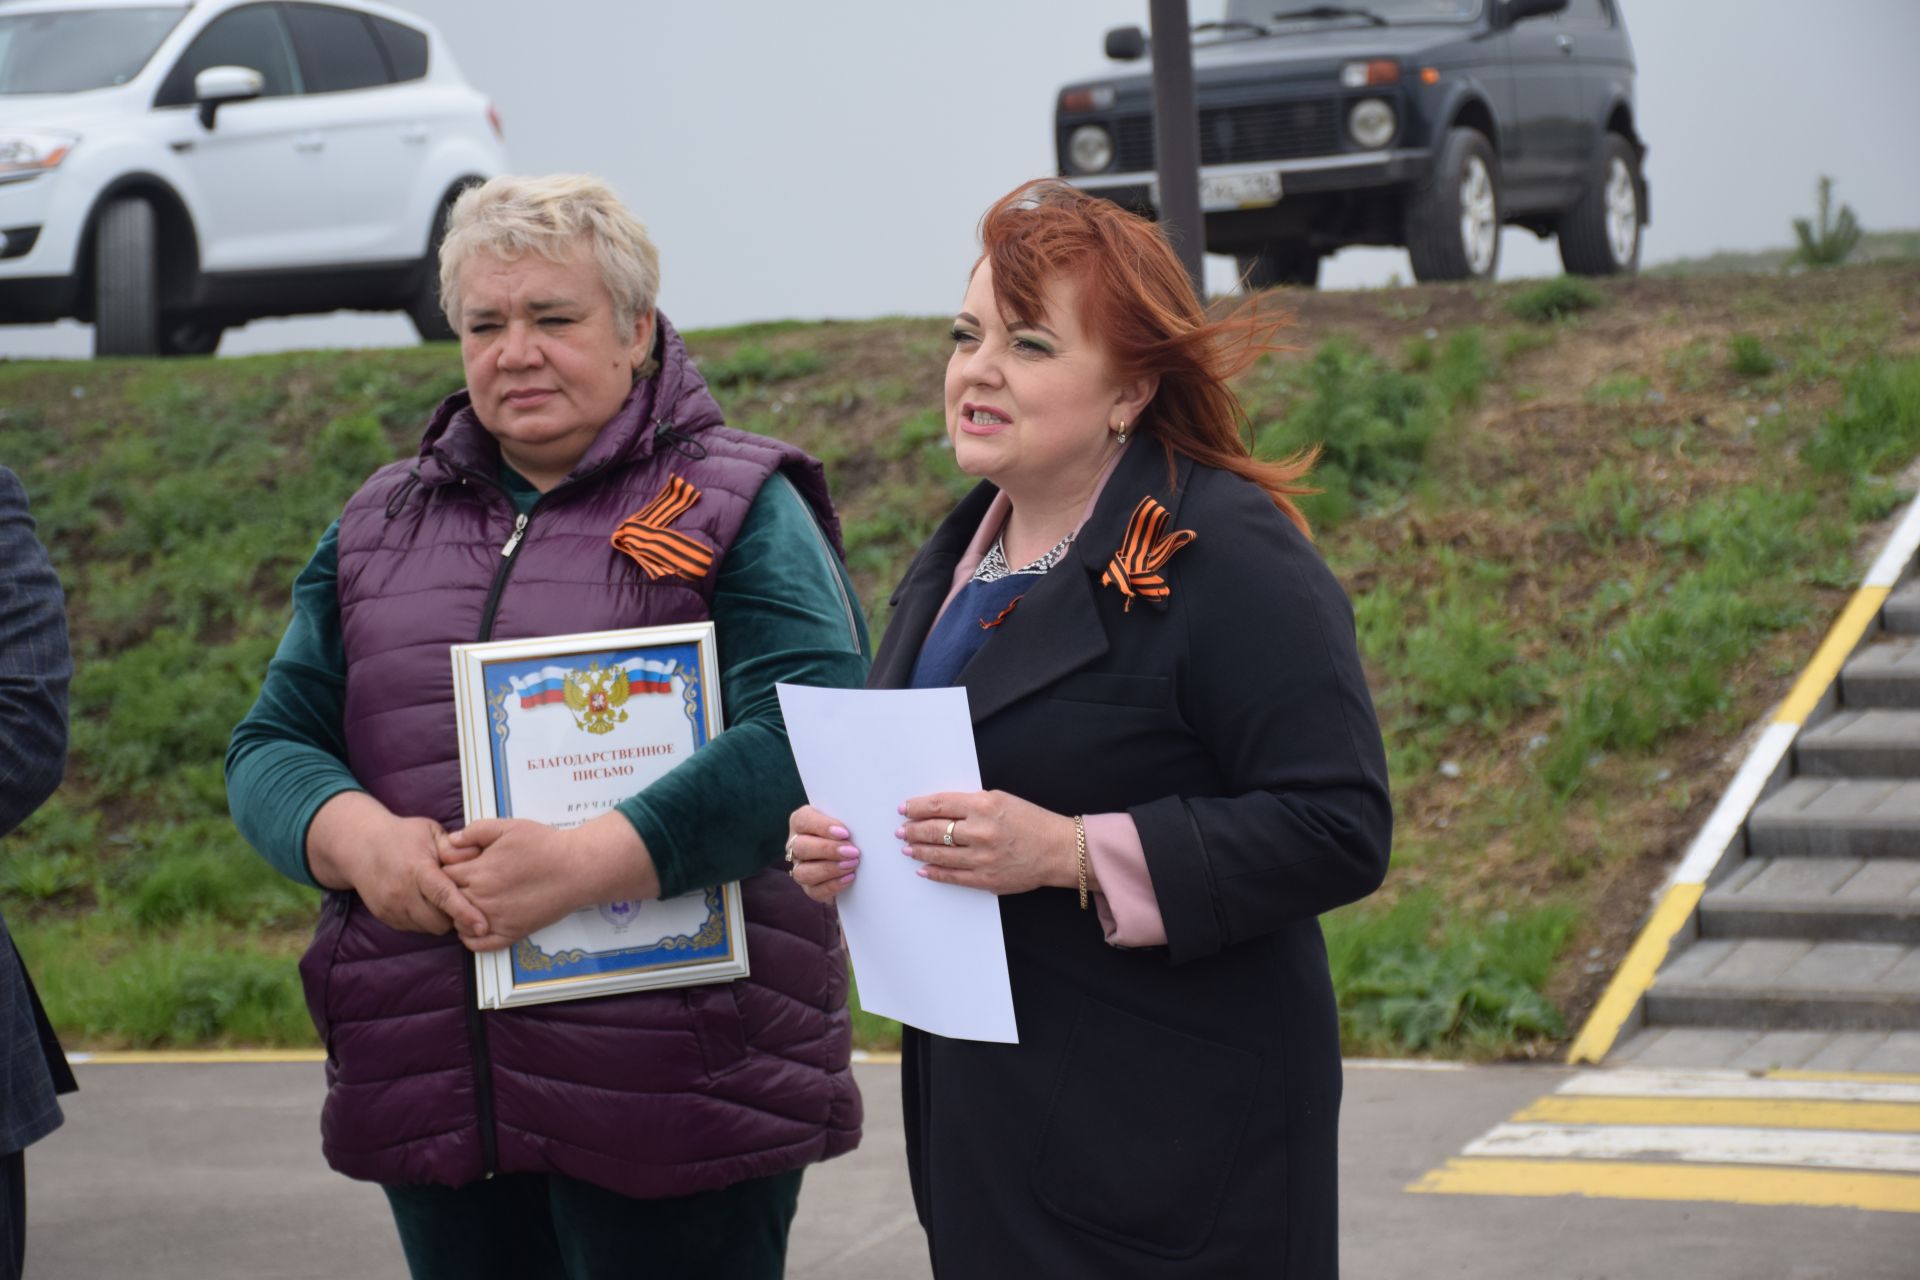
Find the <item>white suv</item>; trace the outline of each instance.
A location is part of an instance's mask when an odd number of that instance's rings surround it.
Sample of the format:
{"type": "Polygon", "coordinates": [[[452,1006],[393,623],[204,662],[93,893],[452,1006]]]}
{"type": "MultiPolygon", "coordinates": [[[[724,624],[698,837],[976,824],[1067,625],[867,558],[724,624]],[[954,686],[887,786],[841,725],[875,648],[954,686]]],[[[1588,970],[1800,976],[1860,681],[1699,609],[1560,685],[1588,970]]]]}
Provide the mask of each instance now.
{"type": "Polygon", "coordinates": [[[211,353],[224,329],[257,318],[352,309],[406,311],[425,339],[451,337],[437,301],[437,244],[446,208],[461,189],[506,168],[498,118],[487,101],[467,85],[430,26],[382,5],[259,0],[15,0],[0,3],[0,323],[43,323],[70,317],[94,323],[97,355],[211,353]]]}

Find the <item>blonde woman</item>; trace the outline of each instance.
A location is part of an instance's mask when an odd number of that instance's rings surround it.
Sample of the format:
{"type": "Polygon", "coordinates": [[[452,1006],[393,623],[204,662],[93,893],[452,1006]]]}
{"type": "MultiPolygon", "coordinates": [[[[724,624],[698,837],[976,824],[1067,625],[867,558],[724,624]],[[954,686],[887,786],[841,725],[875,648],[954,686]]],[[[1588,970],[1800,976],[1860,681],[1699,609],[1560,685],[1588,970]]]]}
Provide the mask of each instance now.
{"type": "Polygon", "coordinates": [[[801,797],[772,686],[777,681],[856,686],[866,674],[867,638],[838,551],[838,527],[819,463],[790,446],[729,429],[675,331],[657,310],[658,256],[644,229],[602,183],[585,177],[498,178],[465,194],[452,210],[441,258],[442,299],[459,341],[467,385],[431,415],[416,456],[378,470],[348,503],[294,586],[294,619],[227,757],[231,806],[242,833],[285,875],[331,891],[301,974],[329,1058],[323,1148],[334,1169],[385,1186],[414,1277],[594,1277],[649,1275],[779,1276],[803,1166],[850,1149],[859,1140],[860,1104],[850,1073],[845,960],[834,915],[780,872],[785,815],[801,797]],[[448,645],[706,619],[716,623],[727,728],[702,751],[610,812],[571,830],[506,820],[458,830],[461,806],[448,645]],[[501,947],[592,903],[669,896],[732,879],[742,880],[754,975],[737,983],[478,1012],[471,952],[501,947]],[[698,496],[673,522],[684,556],[645,563],[614,545],[614,531],[668,490],[698,496]]]}

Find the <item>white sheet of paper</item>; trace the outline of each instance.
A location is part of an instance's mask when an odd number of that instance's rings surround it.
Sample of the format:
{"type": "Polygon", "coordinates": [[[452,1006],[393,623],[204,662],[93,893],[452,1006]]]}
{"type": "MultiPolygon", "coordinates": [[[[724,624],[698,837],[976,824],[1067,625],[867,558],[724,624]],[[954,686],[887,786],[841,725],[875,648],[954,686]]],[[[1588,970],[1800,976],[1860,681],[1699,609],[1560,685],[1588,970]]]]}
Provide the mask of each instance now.
{"type": "Polygon", "coordinates": [[[979,791],[980,779],[965,689],[847,690],[779,684],[778,691],[790,743],[810,805],[841,819],[863,853],[856,880],[837,900],[864,1009],[942,1036],[1005,1043],[1018,1042],[997,897],[983,890],[941,884],[916,875],[921,863],[900,853],[898,805],[907,798],[946,791],[979,791]]]}

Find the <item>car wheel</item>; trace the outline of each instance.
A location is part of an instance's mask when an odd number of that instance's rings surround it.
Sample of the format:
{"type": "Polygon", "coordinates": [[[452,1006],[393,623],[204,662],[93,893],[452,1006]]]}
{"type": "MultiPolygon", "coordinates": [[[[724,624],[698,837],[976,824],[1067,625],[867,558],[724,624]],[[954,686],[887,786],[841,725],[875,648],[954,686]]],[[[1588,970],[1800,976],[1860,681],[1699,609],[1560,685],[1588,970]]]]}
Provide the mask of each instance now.
{"type": "Polygon", "coordinates": [[[1597,276],[1635,273],[1641,253],[1642,205],[1642,181],[1638,152],[1627,139],[1616,133],[1608,133],[1600,150],[1600,177],[1562,217],[1558,230],[1560,253],[1566,270],[1571,274],[1597,276]]]}
{"type": "Polygon", "coordinates": [[[1471,128],[1449,129],[1437,158],[1430,183],[1411,196],[1406,217],[1406,241],[1416,278],[1422,282],[1493,278],[1498,262],[1502,210],[1497,159],[1485,135],[1471,128]]]}
{"type": "Polygon", "coordinates": [[[160,353],[156,219],[151,204],[141,199],[118,199],[102,210],[94,238],[94,348],[96,356],[148,356],[160,353]]]}
{"type": "Polygon", "coordinates": [[[1242,278],[1249,290],[1258,290],[1280,286],[1315,287],[1322,257],[1304,243],[1296,241],[1267,241],[1256,252],[1237,255],[1236,260],[1242,278]]]}
{"type": "Polygon", "coordinates": [[[439,283],[439,257],[451,204],[445,204],[438,210],[430,235],[427,250],[420,269],[420,282],[405,309],[423,343],[453,341],[457,336],[441,306],[439,283]]]}

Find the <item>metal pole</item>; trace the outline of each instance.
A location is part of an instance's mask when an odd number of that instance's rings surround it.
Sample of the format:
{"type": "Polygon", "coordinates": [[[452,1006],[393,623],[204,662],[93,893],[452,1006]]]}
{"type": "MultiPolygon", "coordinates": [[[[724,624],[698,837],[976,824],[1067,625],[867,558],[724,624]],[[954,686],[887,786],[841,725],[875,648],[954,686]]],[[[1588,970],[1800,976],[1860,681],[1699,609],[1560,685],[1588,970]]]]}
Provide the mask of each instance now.
{"type": "Polygon", "coordinates": [[[1159,219],[1187,270],[1197,294],[1204,300],[1204,227],[1199,198],[1199,140],[1191,45],[1191,27],[1187,0],[1150,0],[1155,156],[1160,192],[1159,219]]]}

